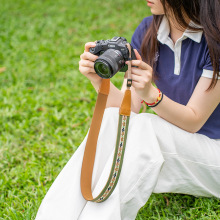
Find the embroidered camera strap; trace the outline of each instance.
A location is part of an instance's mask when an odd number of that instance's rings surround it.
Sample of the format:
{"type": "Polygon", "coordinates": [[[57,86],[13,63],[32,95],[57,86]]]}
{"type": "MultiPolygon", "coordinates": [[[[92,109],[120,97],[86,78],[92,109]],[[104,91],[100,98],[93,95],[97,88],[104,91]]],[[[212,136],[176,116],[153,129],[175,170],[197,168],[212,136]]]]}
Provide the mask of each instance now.
{"type": "Polygon", "coordinates": [[[129,50],[129,55],[128,70],[127,89],[125,92],[123,100],[120,108],[119,115],[118,131],[115,149],[113,161],[109,177],[103,189],[96,198],[93,198],[91,187],[92,183],[92,176],[95,158],[97,142],[102,120],[107,101],[107,99],[110,89],[110,79],[102,79],[102,83],[100,87],[92,121],[85,149],[84,154],[81,172],[81,191],[83,196],[86,200],[99,203],[104,201],[111,195],[115,188],[117,184],[120,174],[122,166],[126,144],[126,140],[127,136],[129,121],[131,109],[131,92],[130,88],[132,83],[131,76],[131,49],[130,44],[126,44],[129,50]]]}

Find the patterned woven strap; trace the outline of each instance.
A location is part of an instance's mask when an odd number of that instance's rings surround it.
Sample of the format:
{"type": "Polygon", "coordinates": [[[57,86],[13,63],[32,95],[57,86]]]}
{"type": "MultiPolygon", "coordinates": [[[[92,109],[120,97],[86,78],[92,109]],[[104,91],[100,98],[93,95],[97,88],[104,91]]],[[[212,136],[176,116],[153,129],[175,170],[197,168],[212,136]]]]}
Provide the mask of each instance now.
{"type": "MultiPolygon", "coordinates": [[[[95,158],[97,142],[103,116],[107,100],[108,95],[110,88],[110,79],[103,79],[98,96],[93,117],[85,149],[84,154],[81,172],[81,191],[83,196],[86,200],[99,203],[104,201],[111,195],[115,188],[119,179],[120,174],[122,166],[125,149],[130,115],[131,109],[131,95],[130,84],[125,92],[123,100],[120,108],[119,117],[118,132],[113,161],[111,171],[108,179],[106,184],[100,194],[94,199],[91,190],[92,180],[92,176],[95,158]]],[[[131,65],[129,61],[128,70],[128,81],[131,82],[130,75],[131,77],[131,65]]],[[[131,49],[129,44],[128,47],[131,58],[131,49]]]]}
{"type": "Polygon", "coordinates": [[[91,201],[99,203],[105,201],[111,195],[115,188],[119,179],[120,174],[123,162],[124,154],[125,150],[127,133],[128,129],[129,120],[129,116],[126,116],[120,115],[119,118],[118,133],[115,150],[114,155],[114,157],[111,170],[108,180],[105,186],[99,195],[91,201]]]}

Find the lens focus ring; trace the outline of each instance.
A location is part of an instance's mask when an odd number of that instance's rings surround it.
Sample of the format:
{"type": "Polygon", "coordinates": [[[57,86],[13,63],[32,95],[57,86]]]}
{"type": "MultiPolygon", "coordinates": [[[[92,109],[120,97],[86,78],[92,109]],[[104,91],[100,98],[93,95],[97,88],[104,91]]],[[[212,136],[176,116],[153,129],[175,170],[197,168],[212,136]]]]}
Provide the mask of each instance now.
{"type": "Polygon", "coordinates": [[[110,78],[114,76],[124,65],[124,60],[122,55],[120,51],[119,50],[109,49],[103,53],[95,62],[95,70],[98,75],[103,78],[110,78]]]}

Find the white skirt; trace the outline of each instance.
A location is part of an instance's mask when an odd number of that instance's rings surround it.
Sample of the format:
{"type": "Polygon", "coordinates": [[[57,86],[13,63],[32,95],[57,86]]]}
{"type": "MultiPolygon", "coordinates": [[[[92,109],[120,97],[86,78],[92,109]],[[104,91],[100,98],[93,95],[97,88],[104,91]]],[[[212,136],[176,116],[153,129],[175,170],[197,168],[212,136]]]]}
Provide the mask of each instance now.
{"type": "MultiPolygon", "coordinates": [[[[167,192],[188,194],[199,196],[211,197],[212,196],[220,198],[220,140],[214,140],[197,133],[193,134],[185,131],[171,124],[155,115],[146,113],[138,114],[132,113],[131,115],[123,164],[120,179],[112,195],[104,203],[95,203],[85,201],[81,194],[80,183],[81,167],[87,136],[72,157],[58,176],[43,200],[37,214],[36,220],[134,220],[139,209],[146,203],[152,192],[157,193],[162,193],[167,192]]],[[[112,163],[117,133],[119,108],[106,108],[99,137],[93,174],[92,188],[94,197],[98,195],[103,188],[108,178],[112,163]]]]}

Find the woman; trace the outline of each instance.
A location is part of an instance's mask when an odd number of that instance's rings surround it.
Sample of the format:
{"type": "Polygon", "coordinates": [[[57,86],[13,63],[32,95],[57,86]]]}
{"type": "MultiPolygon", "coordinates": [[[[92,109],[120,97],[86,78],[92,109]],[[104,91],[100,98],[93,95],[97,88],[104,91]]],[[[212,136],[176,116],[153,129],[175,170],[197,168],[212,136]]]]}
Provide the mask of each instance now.
{"type": "MultiPolygon", "coordinates": [[[[36,219],[63,219],[68,220],[83,219],[127,220],[134,219],[138,211],[147,201],[152,192],[157,193],[171,192],[189,194],[199,196],[214,196],[220,198],[220,162],[219,158],[220,152],[220,104],[219,59],[219,38],[217,24],[217,15],[220,8],[218,3],[205,5],[207,0],[152,0],[147,2],[154,17],[145,17],[132,36],[132,45],[136,50],[137,60],[132,61],[132,79],[132,111],[123,166],[119,181],[112,195],[105,202],[98,204],[85,201],[81,195],[80,184],[80,178],[82,161],[86,139],[83,142],[58,177],[48,192],[41,205],[36,219]],[[143,99],[158,115],[138,114],[143,99]],[[204,13],[213,9],[212,17],[204,13]],[[158,87],[160,91],[153,86],[153,79],[158,87]],[[163,99],[158,98],[162,91],[163,99]],[[206,18],[211,19],[208,24],[206,18]]],[[[95,196],[101,191],[107,180],[111,166],[117,132],[118,110],[122,100],[125,85],[120,92],[112,83],[110,93],[100,132],[93,175],[93,195],[95,196]]],[[[88,52],[90,47],[94,47],[96,43],[87,43],[79,64],[80,72],[90,80],[96,90],[100,87],[101,80],[94,70],[94,62],[98,57],[88,52]]]]}

